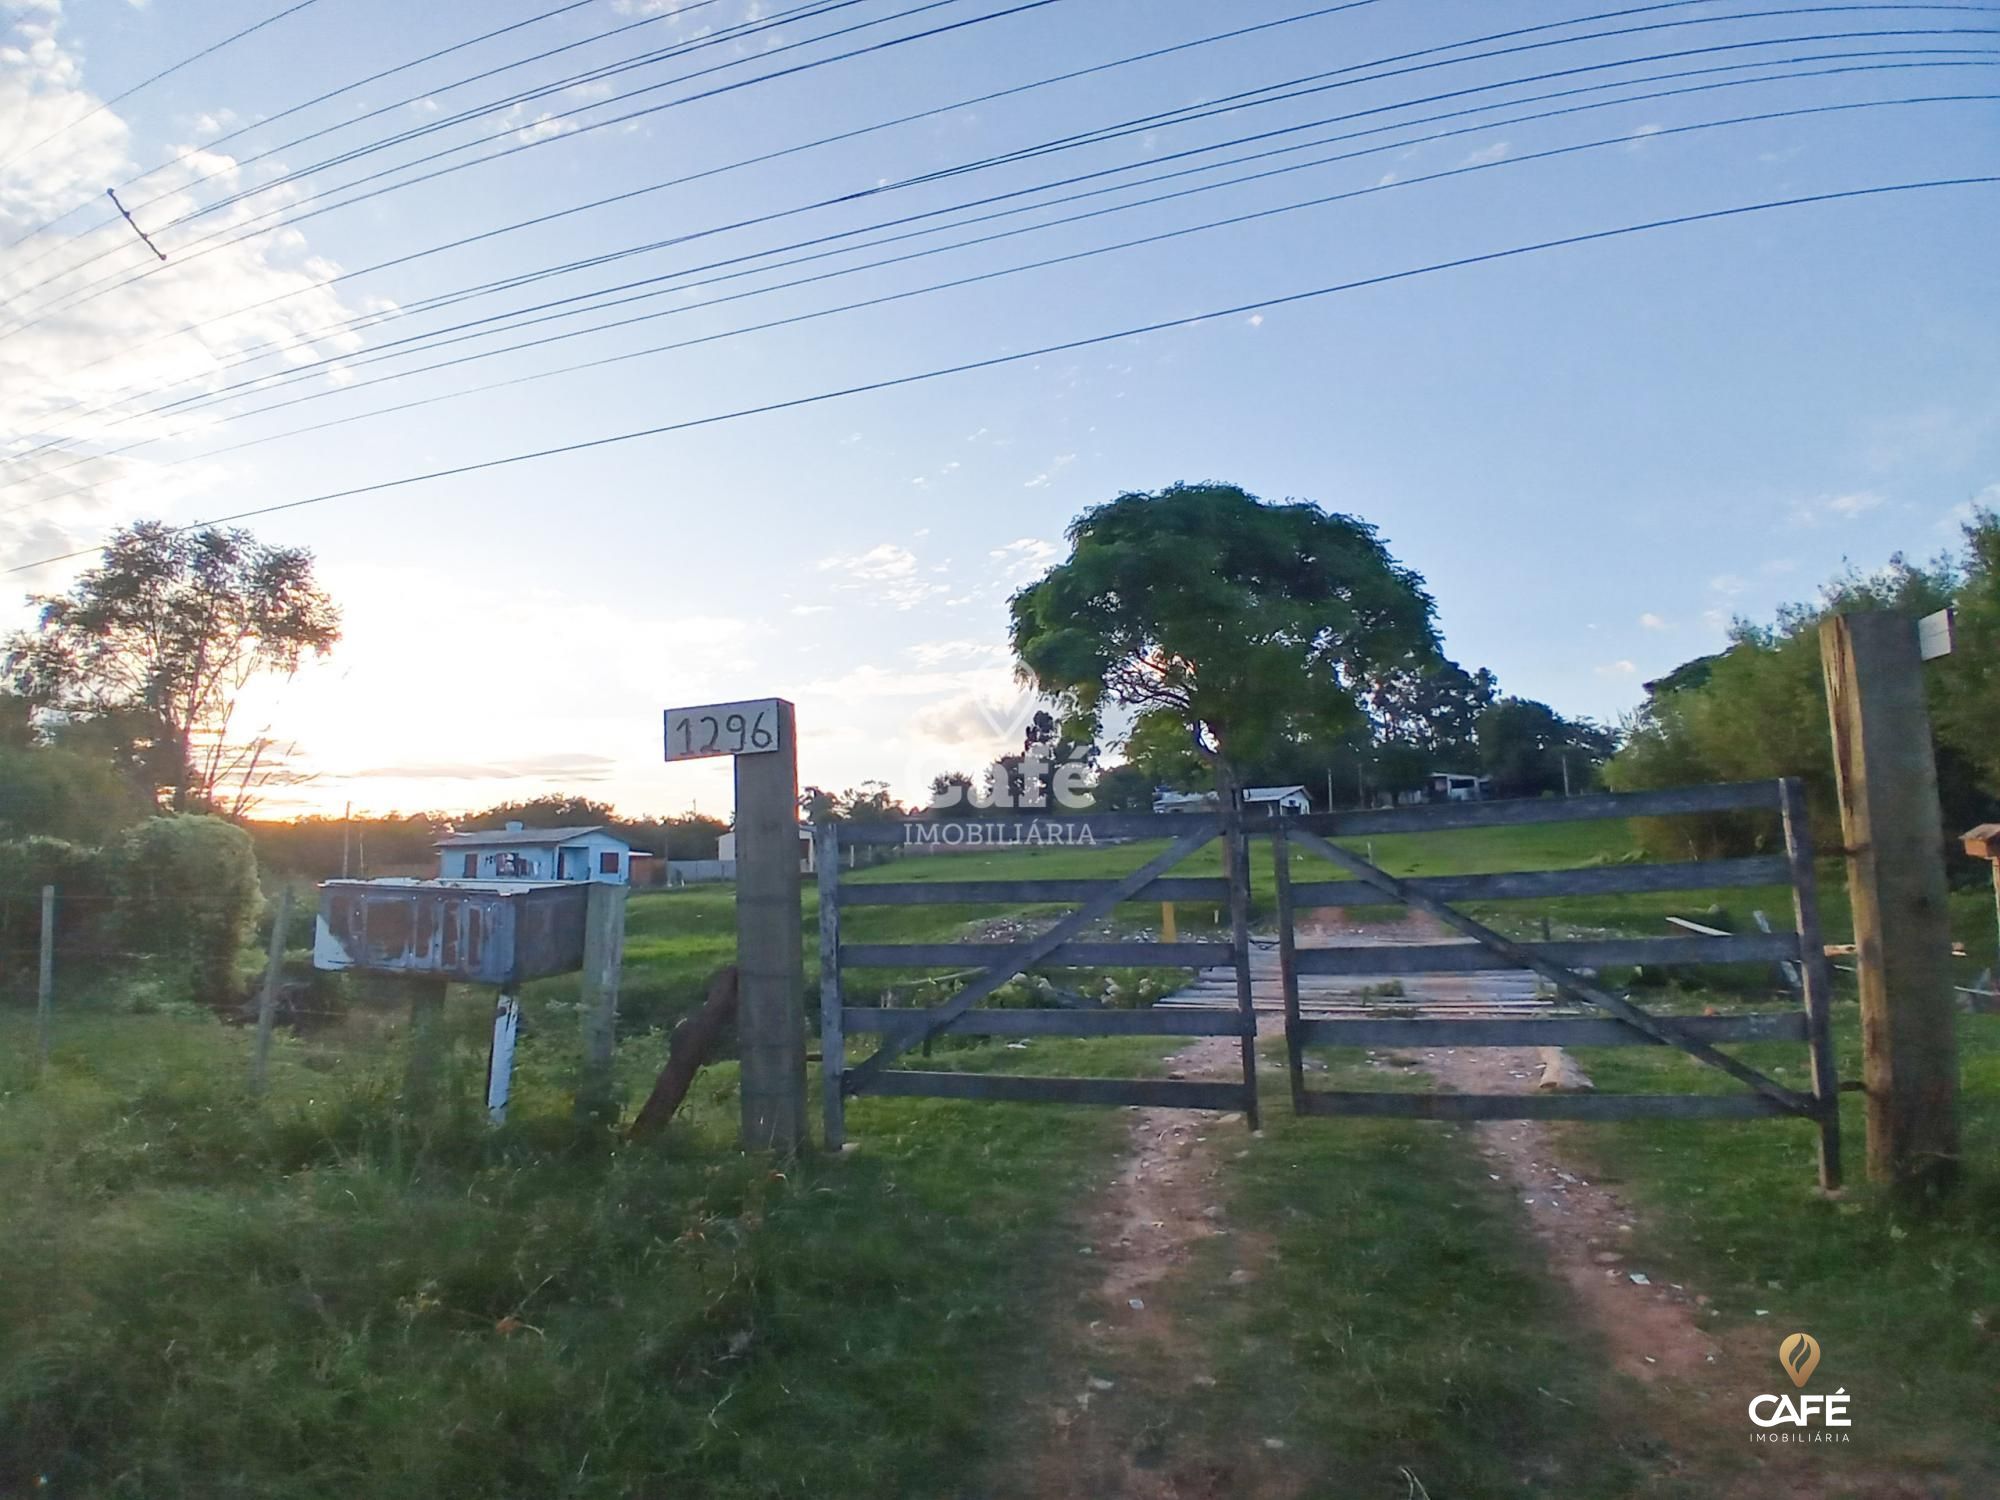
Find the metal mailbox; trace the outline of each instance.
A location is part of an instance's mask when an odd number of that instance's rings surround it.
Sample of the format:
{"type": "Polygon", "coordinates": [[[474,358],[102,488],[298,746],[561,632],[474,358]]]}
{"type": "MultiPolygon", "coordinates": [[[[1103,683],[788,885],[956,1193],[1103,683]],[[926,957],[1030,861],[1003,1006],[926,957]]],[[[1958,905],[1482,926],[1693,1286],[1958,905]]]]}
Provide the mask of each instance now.
{"type": "Polygon", "coordinates": [[[332,971],[360,969],[511,987],[525,980],[578,970],[582,967],[589,886],[583,882],[475,882],[335,880],[321,883],[314,949],[314,968],[332,971]]]}

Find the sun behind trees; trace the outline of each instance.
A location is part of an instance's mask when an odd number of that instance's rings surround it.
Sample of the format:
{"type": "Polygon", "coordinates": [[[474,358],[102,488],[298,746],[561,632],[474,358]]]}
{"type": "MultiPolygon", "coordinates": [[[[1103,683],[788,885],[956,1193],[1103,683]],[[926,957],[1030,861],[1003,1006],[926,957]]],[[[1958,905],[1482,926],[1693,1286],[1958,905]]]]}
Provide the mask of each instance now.
{"type": "Polygon", "coordinates": [[[325,656],[340,637],[339,610],[317,582],[309,550],[260,544],[247,530],[214,528],[184,531],[162,522],[137,522],[110,537],[99,564],[82,574],[65,594],[36,596],[37,628],[13,633],[5,642],[4,671],[15,692],[60,725],[94,725],[112,738],[119,758],[176,812],[213,811],[239,817],[260,787],[282,773],[283,752],[262,731],[244,735],[234,719],[245,688],[259,673],[291,674],[306,654],[325,656]]]}

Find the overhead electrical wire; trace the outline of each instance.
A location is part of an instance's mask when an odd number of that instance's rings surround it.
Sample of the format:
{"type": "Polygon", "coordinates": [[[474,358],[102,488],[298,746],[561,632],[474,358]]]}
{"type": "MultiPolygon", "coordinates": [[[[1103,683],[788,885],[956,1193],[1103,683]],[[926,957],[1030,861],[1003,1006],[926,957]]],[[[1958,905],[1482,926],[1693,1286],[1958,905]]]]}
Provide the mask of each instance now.
{"type": "Polygon", "coordinates": [[[318,2],[318,0],[298,0],[294,4],[187,56],[103,100],[57,129],[0,161],[0,170],[10,167],[99,113],[129,98],[178,71],[318,2]]]}
{"type": "MultiPolygon", "coordinates": [[[[1334,4],[1153,49],[959,100],[799,143],[485,230],[330,276],[160,334],[76,367],[81,371],[301,295],[453,250],[697,181],[960,110],[1189,50],[1373,4],[1380,0],[1347,0],[1334,4]]],[[[253,349],[276,352],[297,345],[290,338],[269,341],[253,349]]],[[[356,326],[361,320],[344,320],[338,327],[356,326]]]]}
{"type": "MultiPolygon", "coordinates": [[[[362,361],[397,345],[435,338],[444,333],[486,322],[518,317],[528,313],[641,287],[744,260],[762,258],[830,240],[848,238],[896,225],[963,211],[989,203],[1050,191],[1079,182],[1157,166],[1164,163],[1313,129],[1371,115],[1400,111],[1426,104],[1520,86],[1525,84],[1631,66],[1640,62],[1680,58],[1688,52],[1674,52],[1638,59],[1622,59],[1498,81],[1414,99],[1396,101],[1369,109],[1325,117],[1290,126],[1123,164],[1046,183],[1041,183],[965,203],[959,203],[888,221],[833,233],[692,268],[681,268],[676,271],[508,311],[444,329],[434,329],[363,352],[362,361]]],[[[400,312],[407,316],[429,311],[496,290],[506,290],[568,270],[588,267],[634,254],[683,243],[719,231],[711,229],[572,262],[450,293],[405,306],[400,312]]],[[[1753,62],[1667,73],[1533,96],[1427,118],[1438,119],[1499,108],[1517,107],[1522,104],[1650,82],[1738,70],[1750,67],[1776,67],[1798,62],[1868,55],[1860,53],[1827,53],[1788,58],[1760,59],[1753,62]]],[[[291,381],[332,363],[352,363],[356,356],[336,355],[237,384],[254,384],[259,381],[291,381]]],[[[300,338],[299,345],[347,328],[359,326],[366,318],[326,326],[300,338]]],[[[846,199],[839,198],[782,211],[749,222],[760,222],[846,199]]],[[[24,458],[65,442],[62,437],[54,437],[15,457],[24,458]]],[[[216,392],[204,392],[178,401],[165,403],[167,409],[181,405],[188,401],[204,401],[216,398],[216,392]]],[[[1693,50],[1697,54],[1734,50],[1750,44],[1734,43],[1693,50]]],[[[264,358],[263,352],[252,352],[240,357],[224,368],[232,368],[264,358]]],[[[95,407],[88,415],[98,415],[130,398],[121,398],[95,407]]],[[[1874,36],[1880,33],[1834,34],[1836,40],[1851,36],[1874,36]]],[[[1399,129],[1416,122],[1404,121],[1382,129],[1399,129]]],[[[728,228],[745,227],[740,223],[721,227],[728,228]]]]}
{"type": "MultiPolygon", "coordinates": [[[[1185,225],[1150,234],[835,305],[389,405],[206,450],[168,463],[199,462],[275,441],[496,390],[916,298],[1302,211],[1491,171],[1598,150],[1729,127],[1857,111],[1938,104],[2000,102],[2000,92],[1855,101],[1763,112],[1662,128],[1641,138],[1629,132],[1488,161],[1471,163],[1185,225]]],[[[314,392],[227,416],[231,422],[387,382],[688,311],[707,311],[727,302],[994,241],[1252,181],[1571,111],[1552,111],[1544,115],[1464,127],[1204,185],[1043,224],[1037,224],[770,287],[758,288],[689,308],[679,308],[458,357],[349,386],[314,392]]],[[[199,429],[146,438],[75,462],[113,457],[199,429]]],[[[42,493],[30,505],[59,497],[42,493]]],[[[40,478],[64,471],[57,467],[34,476],[40,478]]],[[[87,493],[87,485],[60,494],[87,493]]],[[[0,508],[0,517],[24,507],[0,508]]],[[[1914,63],[1904,67],[1952,66],[1914,63]]],[[[1973,66],[2000,66],[1997,60],[1973,66]]]]}
{"type": "MultiPolygon", "coordinates": [[[[1102,186],[1050,200],[1021,205],[959,221],[892,235],[860,244],[819,251],[794,259],[693,282],[681,279],[694,273],[683,269],[647,280],[670,283],[647,291],[565,311],[546,312],[542,309],[580,299],[568,298],[535,307],[513,310],[411,336],[353,354],[340,354],[166,402],[113,419],[106,427],[162,416],[181,415],[311,380],[336,365],[344,376],[390,360],[425,355],[456,344],[518,331],[538,324],[591,314],[634,303],[680,294],[714,284],[913,238],[967,228],[976,224],[1032,212],[1278,156],[1471,115],[1487,113],[1496,106],[1482,105],[1263,150],[1222,161],[1157,173],[1131,181],[1102,186]]],[[[595,325],[446,361],[346,384],[274,404],[231,413],[225,420],[234,421],[305,401],[358,391],[377,383],[574,338],[628,327],[638,322],[710,309],[722,302],[784,290],[957,249],[966,248],[1204,193],[1389,151],[1404,150],[1450,138],[1479,133],[1580,113],[1730,88],[1740,88],[1854,73],[1932,67],[1997,66],[2000,50],[1978,49],[1981,60],[1882,63],[1815,69],[1743,79],[1732,79],[1626,95],[1590,103],[1503,117],[1418,136],[1408,136],[1366,148],[1233,177],[1084,212],[907,254],[850,266],[812,276],[755,288],[732,296],[595,325]]],[[[1834,112],[1871,106],[1864,104],[1839,104],[1750,115],[1721,123],[1743,123],[1834,112]]],[[[135,443],[79,458],[74,463],[39,471],[43,475],[60,472],[93,458],[117,456],[157,441],[165,441],[184,434],[178,432],[144,438],[135,443]]],[[[1511,107],[1628,85],[1632,80],[1509,101],[1511,107]]],[[[59,437],[14,456],[24,460],[63,443],[59,437]]],[[[1574,147],[1564,147],[1512,159],[1522,161],[1569,153],[1574,147]]],[[[988,199],[968,204],[956,204],[932,213],[952,213],[983,205],[988,199]]],[[[1714,127],[1711,122],[1660,131],[1664,135],[1714,127]]],[[[1358,111],[1323,123],[1349,120],[1380,111],[1358,111]]],[[[796,245],[758,254],[759,259],[801,246],[796,245]]],[[[1867,54],[1828,54],[1844,58],[1867,54]]],[[[1434,178],[1413,178],[1406,181],[1428,181],[1434,178]]],[[[1708,73],[1718,70],[1704,69],[1694,73],[1708,73]]],[[[1953,97],[1988,98],[1982,95],[1953,97]]],[[[1159,165],[1156,160],[1141,165],[1159,165]]]]}
{"type": "MultiPolygon", "coordinates": [[[[285,205],[240,224],[225,227],[177,249],[174,260],[178,264],[220,248],[270,231],[280,225],[266,222],[275,219],[287,226],[450,174],[561,140],[574,140],[587,133],[680,106],[736,88],[858,55],[853,53],[839,55],[717,89],[664,102],[584,125],[570,132],[526,142],[392,183],[385,183],[336,202],[313,207],[305,205],[423,164],[436,157],[418,158],[330,188],[309,197],[302,205],[285,205]],[[301,212],[289,213],[291,208],[301,208],[301,212]]],[[[1221,101],[1206,101],[1196,119],[1237,108],[1255,107],[1250,101],[1253,96],[1353,74],[1364,69],[1426,57],[1498,41],[1596,23],[1603,20],[1684,8],[1710,0],[1656,0],[1652,3],[1501,31],[1367,61],[1308,75],[1226,97],[1221,101]]],[[[1692,17],[1550,40],[1440,61],[1425,66],[1448,66],[1552,46],[1564,46],[1651,31],[1692,26],[1734,24],[1745,21],[1815,14],[1933,11],[1986,13],[1983,6],[1962,4],[1828,4],[1795,6],[1717,16],[1692,17]]],[[[40,321],[45,316],[145,279],[150,274],[159,274],[164,268],[153,266],[134,272],[127,270],[116,271],[58,298],[9,333],[40,321]]],[[[1116,138],[1103,132],[1143,130],[1187,114],[1193,106],[1102,128],[1096,134],[1105,139],[1116,138]]],[[[1008,155],[1017,158],[1065,147],[1064,138],[1023,149],[1008,155]]],[[[917,37],[893,39],[877,46],[895,45],[936,33],[920,33],[917,37]]],[[[1088,144],[1091,133],[1086,133],[1069,144],[1088,144]]],[[[594,103],[589,108],[617,102],[628,95],[594,103]]],[[[1037,0],[1017,9],[1030,9],[1049,0],[1037,0]]],[[[986,17],[956,24],[962,26],[997,17],[986,17]]],[[[1400,76],[1394,72],[1377,76],[1400,76]]]]}
{"type": "MultiPolygon", "coordinates": [[[[430,470],[247,509],[191,523],[175,530],[182,532],[235,523],[313,506],[712,426],[1039,359],[1226,318],[1262,312],[1429,275],[1672,228],[1786,209],[1905,193],[2000,185],[2000,176],[1969,176],[1872,185],[1670,216],[1467,255],[1034,347],[672,422],[430,470]]],[[[98,554],[102,547],[88,547],[40,558],[4,569],[10,575],[98,554]]]]}
{"type": "MultiPolygon", "coordinates": [[[[570,141],[641,117],[842,62],[1048,7],[1063,0],[1019,0],[1003,9],[929,28],[713,87],[664,103],[576,126],[570,130],[519,140],[524,128],[514,125],[488,136],[386,168],[260,214],[240,224],[226,225],[175,249],[171,262],[175,266],[258,235],[436,178],[563,141],[570,141]],[[510,136],[517,138],[514,145],[317,208],[308,206],[323,198],[461,151],[510,136]]],[[[898,20],[962,0],[927,0],[922,4],[867,23],[776,47],[758,55],[692,73],[633,93],[643,92],[799,49],[857,30],[898,20]]],[[[59,311],[136,281],[126,268],[115,270],[43,308],[15,328],[30,326],[51,312],[59,311]]],[[[28,295],[117,252],[115,245],[22,290],[18,295],[28,295]]],[[[626,96],[591,102],[585,109],[596,109],[626,96]]]]}
{"type": "MultiPolygon", "coordinates": [[[[156,227],[160,234],[246,199],[290,185],[302,176],[555,93],[660,61],[725,44],[802,18],[808,19],[867,0],[806,0],[801,4],[591,70],[397,131],[380,139],[231,192],[207,204],[197,206],[156,227]]],[[[484,79],[637,29],[686,15],[720,0],[693,0],[674,11],[665,11],[405,97],[233,160],[185,183],[179,183],[131,205],[136,213],[173,196],[189,193],[220,176],[238,176],[242,171],[283,151],[435,98],[484,79]]],[[[26,291],[68,275],[116,251],[115,244],[66,267],[26,291]]],[[[28,269],[62,250],[59,244],[20,264],[19,271],[28,269]]],[[[722,66],[739,66],[761,58],[740,58],[722,66]]],[[[498,133],[504,137],[520,127],[511,127],[498,133]]],[[[108,218],[95,228],[111,226],[108,218]]]]}
{"type": "MultiPolygon", "coordinates": [[[[125,178],[112,186],[122,190],[205,152],[361,87],[494,38],[529,27],[594,3],[598,0],[569,0],[564,4],[376,72],[244,124],[179,153],[164,162],[125,178]]],[[[98,201],[94,193],[70,209],[41,222],[3,247],[15,248],[98,201]]],[[[692,0],[680,10],[696,9],[715,0],[692,0]]]]}

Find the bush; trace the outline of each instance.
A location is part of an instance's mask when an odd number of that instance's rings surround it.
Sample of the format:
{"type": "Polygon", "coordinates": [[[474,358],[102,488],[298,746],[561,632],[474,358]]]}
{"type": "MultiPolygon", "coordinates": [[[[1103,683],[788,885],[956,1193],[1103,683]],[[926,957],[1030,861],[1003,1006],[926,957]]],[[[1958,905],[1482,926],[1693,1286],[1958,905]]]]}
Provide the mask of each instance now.
{"type": "Polygon", "coordinates": [[[133,828],[108,852],[118,942],[129,950],[183,960],[196,996],[214,1005],[236,999],[235,965],[239,953],[254,931],[261,904],[253,842],[242,829],[209,815],[157,817],[133,828]]]}

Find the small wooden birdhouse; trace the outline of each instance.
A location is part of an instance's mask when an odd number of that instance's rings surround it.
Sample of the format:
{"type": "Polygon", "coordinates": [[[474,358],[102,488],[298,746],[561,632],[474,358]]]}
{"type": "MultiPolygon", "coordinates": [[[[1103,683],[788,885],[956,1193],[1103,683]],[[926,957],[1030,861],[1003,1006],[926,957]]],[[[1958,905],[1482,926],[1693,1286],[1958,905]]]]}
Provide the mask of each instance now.
{"type": "Polygon", "coordinates": [[[1977,858],[2000,861],[2000,823],[1990,823],[1975,827],[1962,836],[1963,848],[1968,855],[1977,858]]]}

